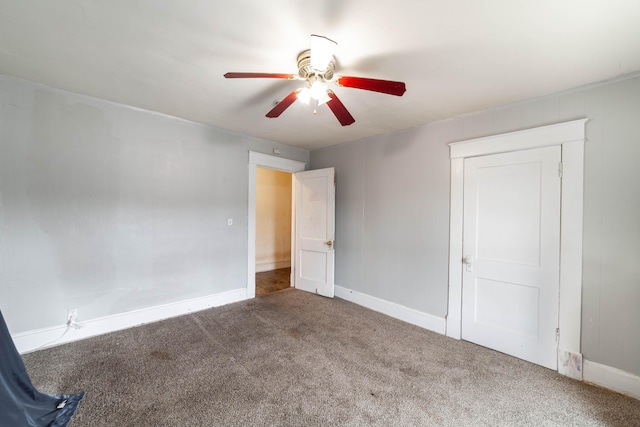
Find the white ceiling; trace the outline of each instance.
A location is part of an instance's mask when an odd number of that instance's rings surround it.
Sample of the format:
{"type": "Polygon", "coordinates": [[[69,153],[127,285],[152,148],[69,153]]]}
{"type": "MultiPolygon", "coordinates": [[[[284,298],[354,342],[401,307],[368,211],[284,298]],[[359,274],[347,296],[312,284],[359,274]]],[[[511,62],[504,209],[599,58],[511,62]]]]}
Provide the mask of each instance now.
{"type": "Polygon", "coordinates": [[[313,2],[286,0],[55,0],[0,0],[0,73],[167,114],[290,145],[312,149],[360,139],[603,80],[640,70],[640,0],[320,0],[313,2]],[[326,36],[338,42],[336,74],[405,81],[408,89],[403,98],[342,87],[334,90],[356,119],[356,124],[342,128],[325,105],[315,117],[309,107],[297,101],[276,120],[264,117],[274,103],[302,84],[295,81],[264,79],[223,79],[225,71],[246,71],[296,73],[296,54],[308,48],[310,33],[326,36]]]}

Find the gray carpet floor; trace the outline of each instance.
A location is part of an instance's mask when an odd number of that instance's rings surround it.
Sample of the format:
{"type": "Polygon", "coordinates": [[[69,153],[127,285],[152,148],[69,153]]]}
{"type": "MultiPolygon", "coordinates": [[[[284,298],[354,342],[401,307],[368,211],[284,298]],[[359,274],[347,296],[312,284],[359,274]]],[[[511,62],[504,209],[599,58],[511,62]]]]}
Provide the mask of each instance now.
{"type": "Polygon", "coordinates": [[[329,299],[290,289],[253,299],[23,355],[35,387],[50,393],[87,392],[71,426],[489,426],[640,426],[640,401],[561,376],[552,371],[467,342],[453,340],[338,299],[329,299]]]}

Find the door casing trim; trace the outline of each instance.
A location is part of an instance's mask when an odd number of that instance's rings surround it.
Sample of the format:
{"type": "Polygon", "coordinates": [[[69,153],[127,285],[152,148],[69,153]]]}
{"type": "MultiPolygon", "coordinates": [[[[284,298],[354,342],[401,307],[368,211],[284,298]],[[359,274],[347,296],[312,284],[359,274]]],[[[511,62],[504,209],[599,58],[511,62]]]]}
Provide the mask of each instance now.
{"type": "MultiPolygon", "coordinates": [[[[450,220],[448,312],[446,318],[446,335],[456,339],[461,339],[463,231],[463,197],[464,159],[470,157],[523,150],[548,146],[560,145],[562,150],[563,173],[561,187],[560,285],[559,306],[559,336],[558,353],[562,356],[559,360],[565,360],[567,354],[575,355],[571,360],[581,360],[582,250],[583,226],[584,148],[587,118],[572,121],[491,136],[450,143],[451,178],[450,185],[450,220]]],[[[568,366],[558,363],[558,372],[582,380],[582,366],[568,366]]]]}

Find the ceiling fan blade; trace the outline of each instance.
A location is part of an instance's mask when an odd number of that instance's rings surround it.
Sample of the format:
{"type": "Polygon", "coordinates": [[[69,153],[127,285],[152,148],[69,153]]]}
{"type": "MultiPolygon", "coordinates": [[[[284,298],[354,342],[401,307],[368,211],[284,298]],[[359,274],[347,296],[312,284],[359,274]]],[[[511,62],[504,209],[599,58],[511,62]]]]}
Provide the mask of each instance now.
{"type": "Polygon", "coordinates": [[[271,110],[265,116],[269,118],[274,118],[279,117],[295,100],[296,102],[298,92],[300,92],[300,88],[292,92],[288,95],[282,100],[271,110]]]}
{"type": "Polygon", "coordinates": [[[351,124],[356,121],[343,104],[338,98],[333,91],[328,91],[328,94],[331,99],[327,104],[343,127],[351,124]]]}
{"type": "Polygon", "coordinates": [[[326,70],[333,56],[337,43],[334,41],[323,36],[315,35],[311,35],[310,48],[310,66],[316,70],[322,71],[326,70]]]}
{"type": "Polygon", "coordinates": [[[335,82],[340,86],[354,88],[378,92],[392,95],[401,96],[405,93],[406,89],[405,83],[401,82],[375,79],[349,76],[341,76],[335,82]]]}
{"type": "Polygon", "coordinates": [[[295,77],[293,74],[271,73],[266,73],[244,72],[229,72],[224,75],[225,78],[271,78],[288,79],[292,79],[295,77]]]}

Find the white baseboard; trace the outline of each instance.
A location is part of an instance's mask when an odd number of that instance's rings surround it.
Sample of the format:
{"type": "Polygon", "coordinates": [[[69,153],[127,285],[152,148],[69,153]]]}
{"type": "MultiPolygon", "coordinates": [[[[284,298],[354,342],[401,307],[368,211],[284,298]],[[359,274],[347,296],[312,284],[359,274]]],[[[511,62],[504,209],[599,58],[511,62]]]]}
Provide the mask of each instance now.
{"type": "Polygon", "coordinates": [[[282,261],[266,263],[256,264],[256,265],[255,269],[256,273],[270,271],[278,269],[287,268],[291,267],[291,261],[289,260],[284,260],[286,261],[282,261]]]}
{"type": "Polygon", "coordinates": [[[345,288],[339,286],[335,286],[335,296],[389,316],[421,327],[440,334],[445,334],[446,322],[444,318],[441,318],[406,307],[401,305],[345,288]]]}
{"type": "Polygon", "coordinates": [[[584,376],[584,381],[607,388],[625,395],[640,399],[640,377],[628,372],[615,368],[586,360],[583,361],[584,376]]]}
{"type": "Polygon", "coordinates": [[[12,336],[17,349],[21,354],[74,341],[161,320],[244,300],[247,298],[246,288],[242,288],[212,295],[162,305],[79,322],[79,328],[63,325],[19,333],[12,336]]]}

